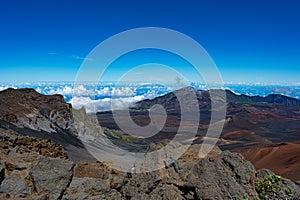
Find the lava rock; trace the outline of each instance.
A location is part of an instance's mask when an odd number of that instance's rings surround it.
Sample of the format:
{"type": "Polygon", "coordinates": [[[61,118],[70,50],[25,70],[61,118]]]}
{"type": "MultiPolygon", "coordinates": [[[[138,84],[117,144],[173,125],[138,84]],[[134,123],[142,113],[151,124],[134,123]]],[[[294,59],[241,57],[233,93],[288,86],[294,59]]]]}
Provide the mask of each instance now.
{"type": "Polygon", "coordinates": [[[30,170],[30,176],[34,183],[37,190],[48,193],[50,199],[59,199],[70,183],[72,178],[73,172],[74,163],[70,161],[61,159],[42,157],[30,170]]]}

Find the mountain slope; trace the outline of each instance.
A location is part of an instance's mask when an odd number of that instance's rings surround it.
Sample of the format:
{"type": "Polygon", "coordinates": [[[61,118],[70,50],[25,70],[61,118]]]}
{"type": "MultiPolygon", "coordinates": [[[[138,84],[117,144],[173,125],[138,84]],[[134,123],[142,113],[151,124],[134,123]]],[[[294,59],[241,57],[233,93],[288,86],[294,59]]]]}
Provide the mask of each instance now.
{"type": "MultiPolygon", "coordinates": [[[[36,137],[44,139],[49,139],[56,143],[61,144],[67,151],[70,157],[74,161],[86,160],[89,161],[94,161],[95,159],[85,148],[84,144],[82,142],[77,136],[85,133],[86,131],[83,125],[74,120],[72,106],[64,101],[63,96],[59,95],[42,95],[32,89],[25,88],[23,89],[8,89],[0,92],[0,128],[7,130],[12,130],[20,135],[36,137]]],[[[81,112],[77,111],[76,114],[81,112]]]]}
{"type": "Polygon", "coordinates": [[[296,172],[298,172],[300,168],[300,141],[293,142],[289,142],[269,145],[249,149],[238,151],[243,154],[246,159],[252,162],[257,169],[266,168],[271,170],[278,174],[281,174],[282,176],[290,178],[294,180],[300,180],[300,174],[296,172]]]}
{"type": "Polygon", "coordinates": [[[13,89],[11,88],[0,92],[0,119],[16,125],[17,126],[23,128],[25,127],[34,130],[40,130],[45,131],[50,133],[55,132],[59,130],[68,130],[75,133],[73,125],[73,118],[71,110],[72,106],[64,101],[63,96],[59,95],[50,95],[48,96],[40,94],[34,90],[25,88],[23,89],[13,89]]]}

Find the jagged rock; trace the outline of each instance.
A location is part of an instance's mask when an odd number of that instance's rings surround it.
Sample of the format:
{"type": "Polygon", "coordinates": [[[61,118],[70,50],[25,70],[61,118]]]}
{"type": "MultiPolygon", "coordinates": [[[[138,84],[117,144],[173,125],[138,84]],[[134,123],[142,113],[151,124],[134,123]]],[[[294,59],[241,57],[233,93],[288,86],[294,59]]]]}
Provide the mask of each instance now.
{"type": "Polygon", "coordinates": [[[253,180],[255,176],[255,170],[252,164],[244,160],[242,156],[238,154],[225,151],[218,156],[207,159],[202,159],[194,168],[191,172],[188,178],[186,185],[189,187],[195,187],[197,196],[200,199],[231,199],[236,197],[241,198],[245,194],[250,197],[258,196],[255,190],[254,182],[253,180]]]}
{"type": "Polygon", "coordinates": [[[105,197],[105,195],[109,193],[111,189],[110,184],[108,179],[99,179],[91,178],[87,177],[81,178],[74,177],[69,187],[66,191],[63,197],[63,199],[92,199],[90,198],[98,199],[96,198],[101,199],[105,197]]]}
{"type": "MultiPolygon", "coordinates": [[[[253,165],[244,159],[240,154],[227,151],[220,153],[220,149],[215,149],[205,158],[199,159],[198,155],[201,145],[192,145],[189,149],[183,156],[171,164],[156,171],[146,173],[132,174],[128,174],[124,180],[124,184],[121,189],[121,193],[125,196],[132,199],[174,199],[175,195],[177,199],[241,199],[245,197],[250,199],[259,198],[259,194],[256,189],[255,184],[257,181],[261,180],[263,176],[258,176],[253,165]]],[[[280,197],[286,197],[285,192],[285,188],[289,187],[294,191],[299,191],[300,187],[293,182],[290,180],[283,182],[289,184],[281,187],[280,197]]],[[[157,148],[161,148],[160,144],[156,147],[153,143],[148,149],[150,153],[157,148]]],[[[294,197],[299,198],[298,192],[294,192],[294,197]]]]}
{"type": "MultiPolygon", "coordinates": [[[[0,155],[2,166],[0,170],[1,178],[0,176],[1,190],[0,199],[18,199],[22,198],[29,199],[50,199],[50,190],[59,195],[60,190],[50,189],[42,190],[38,185],[43,185],[41,179],[49,180],[51,183],[46,187],[55,187],[52,185],[63,188],[62,185],[71,177],[73,173],[69,166],[70,161],[60,159],[54,160],[56,159],[46,158],[39,154],[38,149],[42,150],[47,148],[50,152],[54,146],[55,148],[59,147],[64,152],[60,145],[54,144],[49,140],[27,137],[17,135],[12,131],[6,131],[0,128],[0,155]],[[9,154],[7,154],[1,150],[9,150],[9,154]],[[49,161],[49,167],[45,161],[45,159],[49,161]],[[37,180],[33,181],[33,176],[37,180]],[[69,167],[68,171],[64,169],[69,167]],[[46,170],[48,166],[48,171],[46,170]],[[45,163],[43,166],[42,163],[45,163]],[[57,180],[54,178],[57,177],[57,180]]],[[[45,153],[46,156],[53,156],[53,154],[45,153]]]]}
{"type": "MultiPolygon", "coordinates": [[[[0,140],[1,144],[0,146],[0,150],[6,154],[8,154],[11,148],[17,147],[16,148],[17,152],[36,152],[42,155],[48,156],[51,157],[59,157],[63,159],[67,159],[68,157],[67,153],[65,151],[61,145],[53,143],[50,139],[46,139],[48,140],[31,137],[18,135],[13,131],[9,130],[0,129],[0,140]]],[[[14,166],[17,167],[18,169],[18,166],[14,166]]]]}
{"type": "Polygon", "coordinates": [[[81,178],[87,177],[105,180],[109,187],[113,189],[117,189],[121,187],[122,186],[125,175],[124,173],[117,171],[106,165],[100,162],[94,163],[83,162],[79,162],[74,168],[74,177],[81,178]]]}
{"type": "Polygon", "coordinates": [[[124,173],[119,172],[102,163],[98,162],[96,163],[80,162],[75,165],[74,169],[73,178],[71,183],[69,187],[64,194],[63,199],[119,199],[123,199],[122,195],[116,189],[120,189],[123,185],[124,173]]]}
{"type": "Polygon", "coordinates": [[[71,104],[65,102],[62,95],[44,95],[40,94],[33,89],[26,88],[22,89],[13,89],[11,88],[6,90],[0,91],[0,119],[16,125],[19,127],[24,127],[29,128],[35,130],[42,130],[50,133],[55,132],[60,129],[67,129],[75,134],[76,132],[73,122],[72,108],[71,104]]]}
{"type": "Polygon", "coordinates": [[[232,153],[228,151],[224,151],[222,154],[222,158],[224,163],[231,168],[234,173],[234,175],[237,179],[239,183],[243,185],[250,184],[251,184],[251,180],[254,176],[255,170],[254,166],[249,162],[244,159],[241,154],[236,153],[232,153]]]}
{"type": "Polygon", "coordinates": [[[82,108],[78,110],[76,109],[72,109],[74,120],[74,126],[76,130],[77,134],[78,137],[83,141],[93,140],[102,136],[103,135],[103,131],[98,122],[93,116],[88,116],[84,107],[82,107],[82,108]]]}
{"type": "MultiPolygon", "coordinates": [[[[81,162],[75,165],[70,161],[54,158],[44,157],[38,154],[25,152],[24,155],[12,150],[10,154],[1,157],[1,161],[11,164],[11,169],[7,171],[6,176],[1,185],[0,199],[18,199],[22,198],[29,199],[104,199],[148,199],[152,200],[163,199],[232,199],[236,198],[241,199],[246,195],[249,200],[255,197],[262,200],[266,197],[258,194],[254,184],[273,172],[266,170],[260,170],[256,172],[252,164],[247,161],[239,154],[226,151],[221,153],[217,148],[205,158],[201,159],[198,156],[200,145],[193,145],[179,159],[174,161],[173,163],[155,171],[144,173],[126,173],[119,172],[113,169],[107,164],[99,162],[95,163],[81,162]],[[20,168],[23,170],[16,170],[20,168]]],[[[277,194],[279,199],[286,197],[285,190],[288,186],[293,192],[294,198],[299,198],[300,186],[289,180],[281,178],[279,190],[277,194]]],[[[159,145],[156,147],[152,145],[154,149],[163,147],[159,145]]]]}
{"type": "Polygon", "coordinates": [[[150,172],[134,174],[130,174],[125,178],[124,183],[127,183],[122,187],[121,191],[125,196],[135,198],[143,194],[147,194],[151,193],[153,189],[155,189],[160,182],[161,180],[157,171],[153,171],[155,172],[150,172]]]}
{"type": "MultiPolygon", "coordinates": [[[[124,181],[126,184],[122,188],[122,193],[126,196],[135,199],[174,199],[175,197],[179,199],[193,199],[195,195],[195,188],[186,186],[187,177],[190,175],[191,171],[197,162],[199,162],[199,150],[202,146],[197,144],[189,147],[187,151],[177,160],[156,171],[149,172],[145,173],[132,174],[128,174],[124,181]]],[[[163,144],[156,144],[158,145],[152,144],[148,147],[148,152],[152,152],[163,147],[163,144]]],[[[208,157],[220,155],[220,150],[217,148],[214,148],[212,152],[208,156],[208,157]]],[[[171,146],[178,147],[181,145],[174,143],[175,144],[170,143],[171,146]]],[[[165,157],[172,155],[165,151],[166,155],[161,154],[165,157]]],[[[160,162],[157,160],[152,160],[152,162],[160,162]]],[[[158,165],[158,163],[154,163],[153,165],[158,165]]]]}
{"type": "Polygon", "coordinates": [[[13,172],[13,173],[4,179],[1,185],[0,192],[5,193],[12,194],[10,195],[25,196],[29,195],[32,193],[32,189],[29,187],[28,183],[20,174],[16,173],[13,172]]]}
{"type": "Polygon", "coordinates": [[[72,172],[74,165],[74,163],[70,161],[60,159],[43,157],[31,168],[29,174],[33,181],[38,192],[44,192],[49,194],[49,199],[59,199],[67,188],[71,181],[72,177],[72,172]]]}
{"type": "Polygon", "coordinates": [[[183,200],[185,199],[183,195],[184,195],[182,191],[179,190],[179,188],[173,185],[169,185],[165,184],[164,185],[160,185],[153,190],[149,195],[149,199],[158,199],[175,200],[173,199],[179,200],[183,200]]]}
{"type": "Polygon", "coordinates": [[[25,163],[15,162],[17,163],[4,162],[5,169],[9,171],[19,170],[23,170],[27,168],[27,165],[25,163]]]}
{"type": "Polygon", "coordinates": [[[112,189],[105,197],[106,200],[121,200],[126,199],[121,193],[114,189],[112,189]]]}

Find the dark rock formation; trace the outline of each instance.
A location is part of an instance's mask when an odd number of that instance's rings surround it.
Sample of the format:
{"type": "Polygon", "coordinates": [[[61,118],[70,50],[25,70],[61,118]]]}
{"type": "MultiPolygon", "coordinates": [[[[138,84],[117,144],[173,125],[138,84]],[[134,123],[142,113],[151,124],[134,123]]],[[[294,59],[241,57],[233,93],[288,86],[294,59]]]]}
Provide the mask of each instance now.
{"type": "Polygon", "coordinates": [[[289,106],[300,106],[300,100],[290,97],[278,94],[271,94],[265,97],[258,96],[254,96],[240,95],[235,94],[229,90],[226,90],[227,100],[227,102],[238,103],[260,103],[279,104],[289,106]]]}
{"type": "MultiPolygon", "coordinates": [[[[164,106],[164,108],[169,109],[174,109],[178,110],[178,102],[176,96],[180,96],[184,97],[188,100],[191,99],[191,92],[194,92],[197,96],[198,100],[200,100],[200,106],[204,106],[204,102],[206,104],[210,102],[210,93],[214,93],[217,94],[223,92],[226,96],[226,102],[229,103],[244,103],[244,104],[248,103],[253,104],[262,103],[275,104],[279,104],[287,106],[300,106],[300,100],[290,97],[278,94],[271,94],[265,97],[257,96],[238,95],[234,93],[229,90],[216,90],[218,89],[203,91],[205,90],[196,90],[191,87],[187,87],[153,99],[148,99],[142,100],[136,103],[133,108],[142,109],[148,109],[152,106],[156,104],[160,104],[164,106]]],[[[218,99],[221,100],[223,99],[218,99]]]]}
{"type": "Polygon", "coordinates": [[[71,104],[65,103],[63,96],[59,95],[48,95],[50,96],[43,95],[37,92],[33,89],[8,89],[0,92],[0,119],[9,122],[18,126],[19,127],[24,127],[29,128],[35,130],[42,130],[48,132],[55,132],[61,129],[70,131],[76,133],[73,124],[72,108],[71,104]]]}
{"type": "MultiPolygon", "coordinates": [[[[67,159],[68,155],[60,144],[56,144],[52,142],[48,139],[43,139],[30,137],[26,136],[18,135],[14,132],[10,130],[5,130],[0,128],[0,150],[3,154],[8,155],[12,149],[18,153],[28,153],[35,152],[41,155],[47,156],[50,157],[58,157],[63,159],[67,159]]],[[[13,166],[13,168],[19,169],[17,168],[22,168],[22,163],[18,163],[13,166]]]]}
{"type": "Polygon", "coordinates": [[[36,190],[39,193],[46,193],[50,199],[61,199],[62,195],[65,190],[69,185],[72,179],[73,172],[72,172],[74,165],[71,161],[59,159],[47,158],[41,157],[37,162],[37,163],[32,166],[29,171],[29,175],[33,182],[36,190]]]}

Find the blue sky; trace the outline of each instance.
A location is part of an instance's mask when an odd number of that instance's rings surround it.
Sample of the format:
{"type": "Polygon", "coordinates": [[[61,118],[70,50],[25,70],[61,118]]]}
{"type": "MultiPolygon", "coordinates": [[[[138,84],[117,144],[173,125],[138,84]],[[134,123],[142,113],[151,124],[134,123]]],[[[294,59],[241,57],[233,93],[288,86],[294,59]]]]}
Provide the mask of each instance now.
{"type": "MultiPolygon", "coordinates": [[[[153,0],[149,1],[133,0],[109,0],[97,1],[88,0],[82,1],[76,0],[72,1],[62,0],[27,1],[5,0],[0,3],[0,82],[37,81],[73,81],[83,59],[92,49],[102,41],[115,34],[129,29],[148,26],[161,27],[177,30],[193,38],[203,46],[214,60],[220,71],[224,81],[228,82],[263,83],[275,83],[294,84],[300,82],[300,39],[299,35],[300,29],[300,2],[295,0],[279,1],[262,1],[254,0],[236,1],[230,0],[226,1],[176,0],[153,0]]],[[[132,55],[132,60],[141,58],[137,58],[132,55]]],[[[169,56],[162,56],[163,60],[169,56]]]]}

